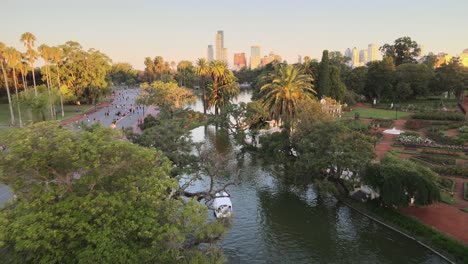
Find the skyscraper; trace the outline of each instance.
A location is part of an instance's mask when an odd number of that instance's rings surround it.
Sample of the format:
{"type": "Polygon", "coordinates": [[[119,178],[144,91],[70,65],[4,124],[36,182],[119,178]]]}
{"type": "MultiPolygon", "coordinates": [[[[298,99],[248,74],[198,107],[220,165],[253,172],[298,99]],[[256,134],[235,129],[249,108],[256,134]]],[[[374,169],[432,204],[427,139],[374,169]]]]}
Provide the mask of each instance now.
{"type": "Polygon", "coordinates": [[[219,32],[218,30],[215,36],[215,59],[218,60],[224,60],[224,56],[223,58],[224,52],[224,35],[223,31],[220,30],[219,32]]]}
{"type": "Polygon", "coordinates": [[[207,60],[208,62],[212,62],[214,60],[214,56],[213,45],[208,45],[207,52],[207,60]]]}
{"type": "Polygon", "coordinates": [[[344,56],[349,58],[352,59],[352,53],[350,48],[347,48],[344,54],[344,56]]]}
{"type": "Polygon", "coordinates": [[[368,50],[364,50],[366,49],[360,51],[359,62],[360,62],[360,66],[364,66],[367,63],[368,59],[368,50]]]}
{"type": "Polygon", "coordinates": [[[352,51],[352,66],[355,67],[359,66],[359,52],[357,48],[355,46],[352,51]]]}
{"type": "Polygon", "coordinates": [[[302,64],[302,59],[301,55],[298,55],[298,64],[302,64]]]}
{"type": "Polygon", "coordinates": [[[377,60],[378,52],[377,45],[372,43],[368,45],[368,62],[376,61],[377,60]]]}
{"type": "Polygon", "coordinates": [[[255,69],[256,68],[260,65],[261,61],[261,57],[260,46],[251,46],[250,66],[251,69],[255,69]]]}
{"type": "Polygon", "coordinates": [[[234,55],[234,59],[233,63],[234,69],[239,70],[245,67],[246,67],[246,60],[245,53],[235,53],[234,55]]]}
{"type": "Polygon", "coordinates": [[[226,62],[227,64],[228,60],[228,50],[227,48],[223,48],[223,53],[222,58],[221,60],[226,62]]]}

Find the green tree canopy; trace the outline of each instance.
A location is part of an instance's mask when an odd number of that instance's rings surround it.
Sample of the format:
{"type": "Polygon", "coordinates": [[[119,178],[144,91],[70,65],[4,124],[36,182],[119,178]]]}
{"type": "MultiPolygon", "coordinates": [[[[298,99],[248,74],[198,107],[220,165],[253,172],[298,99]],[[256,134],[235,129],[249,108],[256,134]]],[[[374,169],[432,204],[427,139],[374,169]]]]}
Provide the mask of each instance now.
{"type": "Polygon", "coordinates": [[[391,44],[385,44],[379,49],[385,56],[393,58],[396,66],[405,63],[416,63],[417,61],[416,59],[420,54],[421,49],[419,47],[416,41],[413,41],[410,37],[406,36],[395,40],[393,45],[391,44]]]}
{"type": "Polygon", "coordinates": [[[384,204],[391,206],[404,207],[408,206],[412,197],[416,205],[427,205],[439,201],[440,197],[440,193],[437,184],[438,175],[433,172],[429,169],[421,165],[415,163],[409,160],[403,160],[393,154],[388,154],[381,160],[380,164],[373,164],[368,167],[365,172],[364,181],[371,186],[379,190],[380,198],[384,204]]]}
{"type": "Polygon", "coordinates": [[[318,98],[320,98],[324,96],[329,96],[330,94],[331,87],[330,72],[330,65],[328,53],[328,49],[323,51],[322,59],[320,63],[319,70],[317,85],[317,90],[318,98]]]}
{"type": "Polygon", "coordinates": [[[206,207],[194,201],[170,198],[179,184],[169,176],[171,164],[159,151],[141,147],[119,139],[115,131],[96,126],[87,131],[73,132],[60,127],[54,123],[40,123],[9,134],[0,142],[8,148],[0,154],[0,164],[3,170],[1,181],[13,188],[16,199],[0,213],[0,244],[3,260],[12,263],[122,263],[173,263],[177,262],[194,263],[214,262],[220,258],[219,252],[210,247],[211,254],[207,255],[197,247],[201,243],[211,243],[223,233],[223,226],[207,220],[206,207]]]}

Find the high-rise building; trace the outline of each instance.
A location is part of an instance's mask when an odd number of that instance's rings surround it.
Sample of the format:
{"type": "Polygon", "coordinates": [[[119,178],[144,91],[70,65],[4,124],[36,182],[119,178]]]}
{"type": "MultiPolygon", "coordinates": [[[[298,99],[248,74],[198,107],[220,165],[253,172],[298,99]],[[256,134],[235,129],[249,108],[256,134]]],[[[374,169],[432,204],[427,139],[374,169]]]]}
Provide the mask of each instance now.
{"type": "Polygon", "coordinates": [[[218,60],[225,60],[223,56],[224,56],[224,34],[222,30],[219,31],[218,30],[215,36],[215,59],[218,60]]]}
{"type": "Polygon", "coordinates": [[[261,60],[261,65],[264,66],[274,61],[282,62],[282,58],[281,56],[276,54],[272,52],[270,52],[268,56],[264,56],[261,60]]]}
{"type": "Polygon", "coordinates": [[[227,64],[228,60],[227,60],[228,58],[228,50],[227,48],[223,48],[223,52],[222,61],[225,61],[227,64]]]}
{"type": "Polygon", "coordinates": [[[368,45],[368,62],[370,62],[378,60],[377,55],[378,57],[378,50],[377,45],[372,43],[368,45]]]}
{"type": "Polygon", "coordinates": [[[298,55],[298,64],[302,64],[302,59],[301,55],[298,55]]]}
{"type": "Polygon", "coordinates": [[[207,60],[208,62],[212,62],[214,60],[214,56],[213,45],[208,45],[207,52],[207,60]]]}
{"type": "Polygon", "coordinates": [[[367,63],[368,59],[368,50],[361,50],[359,56],[359,58],[360,66],[364,66],[367,63]]]}
{"type": "Polygon", "coordinates": [[[465,49],[459,56],[459,61],[463,66],[468,67],[468,49],[465,49]]]}
{"type": "Polygon", "coordinates": [[[261,57],[260,46],[251,46],[250,66],[251,69],[255,69],[259,67],[261,62],[261,57]]]}
{"type": "Polygon", "coordinates": [[[245,53],[236,53],[234,54],[234,58],[233,65],[235,70],[239,70],[245,67],[246,67],[246,60],[245,53]]]}
{"type": "Polygon", "coordinates": [[[350,48],[347,48],[344,54],[344,56],[350,58],[348,59],[352,59],[352,53],[350,48]]]}
{"type": "Polygon", "coordinates": [[[357,48],[355,46],[352,51],[352,58],[351,63],[352,61],[352,66],[355,67],[359,66],[359,52],[357,48]]]}

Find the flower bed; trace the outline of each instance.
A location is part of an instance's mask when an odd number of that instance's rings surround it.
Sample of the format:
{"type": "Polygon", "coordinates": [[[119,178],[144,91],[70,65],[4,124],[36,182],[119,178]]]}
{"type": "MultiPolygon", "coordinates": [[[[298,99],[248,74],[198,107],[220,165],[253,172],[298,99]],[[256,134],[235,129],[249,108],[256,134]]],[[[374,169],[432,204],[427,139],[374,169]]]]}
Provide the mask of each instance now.
{"type": "Polygon", "coordinates": [[[445,178],[440,178],[438,183],[440,188],[445,190],[449,192],[453,192],[453,191],[455,187],[455,181],[451,180],[453,179],[445,178]]]}
{"type": "Polygon", "coordinates": [[[391,119],[376,118],[371,121],[371,125],[376,126],[378,126],[382,128],[389,128],[393,127],[394,123],[395,122],[391,119]]]}

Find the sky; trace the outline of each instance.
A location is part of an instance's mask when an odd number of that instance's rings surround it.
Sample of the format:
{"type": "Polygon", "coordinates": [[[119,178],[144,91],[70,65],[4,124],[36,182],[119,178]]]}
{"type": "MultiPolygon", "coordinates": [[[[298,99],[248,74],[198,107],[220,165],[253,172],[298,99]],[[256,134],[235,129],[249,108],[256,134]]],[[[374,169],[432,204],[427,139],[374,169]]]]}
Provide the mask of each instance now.
{"type": "Polygon", "coordinates": [[[138,69],[144,69],[144,57],[162,56],[166,61],[195,60],[206,55],[207,45],[214,45],[216,30],[224,30],[224,45],[228,50],[229,62],[233,59],[234,53],[245,52],[248,59],[251,45],[260,45],[262,56],[272,51],[291,63],[297,62],[298,55],[320,59],[323,49],[344,52],[346,48],[366,49],[370,42],[381,46],[403,36],[409,36],[425,47],[426,52],[458,54],[468,47],[468,0],[462,0],[358,0],[280,0],[215,0],[147,0],[73,0],[1,0],[0,42],[24,51],[24,46],[19,42],[20,34],[31,31],[37,38],[37,44],[59,45],[71,40],[79,42],[85,49],[94,48],[106,54],[115,62],[128,62],[138,69]]]}

